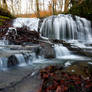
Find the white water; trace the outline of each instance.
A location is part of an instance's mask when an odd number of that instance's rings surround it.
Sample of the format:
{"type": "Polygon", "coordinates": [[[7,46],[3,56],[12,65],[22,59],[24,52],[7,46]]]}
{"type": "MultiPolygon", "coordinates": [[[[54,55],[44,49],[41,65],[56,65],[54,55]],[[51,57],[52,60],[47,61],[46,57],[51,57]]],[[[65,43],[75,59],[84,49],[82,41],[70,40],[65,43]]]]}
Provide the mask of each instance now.
{"type": "MultiPolygon", "coordinates": [[[[44,22],[43,22],[40,30],[42,38],[43,37],[52,39],[65,40],[67,42],[68,42],[73,46],[71,47],[81,48],[86,48],[86,49],[90,48],[85,45],[86,44],[92,43],[92,29],[91,22],[88,20],[87,19],[76,16],[73,16],[69,14],[67,15],[61,14],[57,16],[51,16],[45,19],[44,22]]],[[[67,59],[72,59],[70,60],[74,59],[79,60],[77,59],[81,60],[80,59],[82,60],[84,57],[74,55],[71,53],[70,52],[67,48],[61,45],[55,45],[54,47],[56,55],[56,58],[67,59]]]]}
{"type": "Polygon", "coordinates": [[[55,44],[54,47],[56,55],[57,60],[58,59],[67,60],[91,60],[88,58],[83,56],[75,55],[71,52],[65,47],[61,44],[57,45],[59,44],[55,44]]]}
{"type": "Polygon", "coordinates": [[[26,66],[26,62],[23,55],[21,54],[15,54],[15,56],[18,60],[19,64],[19,66],[26,66]]]}
{"type": "Polygon", "coordinates": [[[16,18],[13,23],[13,25],[15,28],[18,27],[22,27],[24,25],[30,28],[30,30],[36,30],[37,32],[39,20],[38,18],[16,18]]]}
{"type": "Polygon", "coordinates": [[[6,70],[7,68],[7,58],[4,57],[0,57],[0,70],[6,70]]]}
{"type": "Polygon", "coordinates": [[[61,45],[54,45],[54,47],[56,54],[56,58],[61,58],[61,57],[70,55],[70,51],[65,47],[61,45]]]}
{"type": "Polygon", "coordinates": [[[72,40],[76,40],[84,42],[92,42],[92,31],[91,22],[87,20],[84,18],[83,18],[76,16],[72,17],[72,15],[64,15],[63,14],[56,16],[52,16],[45,19],[40,30],[41,34],[41,36],[49,38],[57,39],[62,40],[67,40],[65,41],[72,40]]]}
{"type": "MultiPolygon", "coordinates": [[[[70,43],[74,46],[77,46],[81,48],[86,48],[85,43],[92,43],[92,33],[91,22],[85,19],[86,18],[81,18],[77,16],[76,15],[73,19],[72,15],[60,15],[56,16],[52,16],[48,18],[45,19],[42,25],[40,32],[41,32],[41,36],[43,37],[57,39],[61,40],[65,40],[70,43]]],[[[87,59],[89,58],[80,56],[76,55],[73,55],[67,48],[62,45],[54,45],[55,53],[56,53],[56,57],[57,59],[66,60],[89,60],[87,59]]],[[[23,53],[19,54],[15,54],[15,56],[18,60],[19,64],[19,66],[24,66],[28,64],[38,63],[42,63],[46,61],[44,58],[45,57],[40,56],[36,57],[35,53],[23,53]]],[[[30,29],[31,30],[36,30],[37,32],[39,19],[35,18],[18,18],[14,20],[13,25],[15,28],[18,27],[22,27],[24,25],[28,26],[30,29]]],[[[0,69],[7,67],[7,58],[0,58],[0,69]]],[[[0,45],[6,45],[6,42],[4,41],[0,41],[0,45]]],[[[66,65],[66,66],[69,65],[69,61],[66,65]]],[[[3,49],[3,47],[0,47],[0,49],[3,49]]]]}

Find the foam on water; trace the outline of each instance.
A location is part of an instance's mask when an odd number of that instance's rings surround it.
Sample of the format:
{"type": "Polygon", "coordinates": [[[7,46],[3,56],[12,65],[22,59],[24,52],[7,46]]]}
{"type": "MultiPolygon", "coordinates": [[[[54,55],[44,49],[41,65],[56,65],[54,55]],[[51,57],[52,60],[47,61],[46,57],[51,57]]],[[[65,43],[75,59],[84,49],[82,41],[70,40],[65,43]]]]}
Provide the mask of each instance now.
{"type": "Polygon", "coordinates": [[[16,18],[13,23],[13,26],[16,27],[22,27],[24,25],[28,26],[30,29],[31,30],[36,30],[37,32],[39,20],[38,18],[16,18]]]}

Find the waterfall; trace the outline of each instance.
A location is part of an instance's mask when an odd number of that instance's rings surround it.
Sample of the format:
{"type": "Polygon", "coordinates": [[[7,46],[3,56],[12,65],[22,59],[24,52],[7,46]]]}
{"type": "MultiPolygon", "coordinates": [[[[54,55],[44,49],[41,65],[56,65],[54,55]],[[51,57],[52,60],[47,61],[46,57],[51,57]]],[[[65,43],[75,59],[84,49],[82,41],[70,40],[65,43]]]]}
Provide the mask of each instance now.
{"type": "Polygon", "coordinates": [[[28,26],[26,27],[30,28],[30,30],[36,30],[37,32],[39,20],[38,18],[16,18],[13,22],[13,27],[16,27],[14,28],[19,27],[28,26]]]}
{"type": "Polygon", "coordinates": [[[56,58],[61,58],[63,56],[69,56],[70,55],[70,51],[65,47],[61,44],[62,45],[56,45],[55,43],[54,47],[56,54],[56,58]]]}
{"type": "Polygon", "coordinates": [[[15,56],[17,59],[19,63],[19,66],[25,66],[26,64],[25,58],[24,58],[23,54],[15,54],[15,56]]]}
{"type": "Polygon", "coordinates": [[[69,40],[76,40],[84,42],[89,41],[91,41],[92,43],[91,39],[92,41],[92,33],[91,22],[84,18],[79,17],[77,16],[73,16],[69,14],[67,15],[59,14],[61,15],[56,16],[52,16],[45,19],[42,25],[40,30],[41,34],[41,36],[53,39],[64,40],[68,41],[69,40]]]}
{"type": "MultiPolygon", "coordinates": [[[[86,48],[87,47],[87,44],[89,46],[90,44],[92,44],[92,25],[91,25],[91,21],[87,20],[87,19],[78,16],[73,16],[74,15],[68,14],[68,15],[60,14],[56,16],[54,15],[44,19],[44,21],[43,21],[42,26],[41,26],[40,33],[41,33],[41,37],[44,37],[44,38],[49,38],[49,39],[65,40],[66,43],[69,43],[71,45],[71,48],[76,47],[76,48],[86,48]]],[[[55,45],[54,48],[56,53],[56,58],[62,58],[62,57],[65,57],[65,58],[75,58],[76,56],[75,55],[74,56],[72,52],[70,53],[70,51],[66,47],[68,46],[64,47],[65,46],[63,42],[62,45],[55,45]],[[64,46],[62,46],[63,44],[64,46]]]]}
{"type": "MultiPolygon", "coordinates": [[[[86,44],[91,43],[92,41],[92,26],[90,21],[84,18],[79,17],[77,16],[73,16],[69,14],[67,15],[62,14],[55,16],[51,16],[45,19],[44,20],[43,22],[40,30],[41,36],[44,40],[45,37],[46,41],[48,38],[52,39],[65,40],[65,42],[70,44],[73,47],[86,48],[86,44]]],[[[7,68],[9,66],[14,66],[16,65],[23,66],[27,64],[37,63],[42,61],[43,63],[44,59],[45,61],[44,56],[36,56],[35,52],[31,53],[26,53],[14,54],[9,57],[5,58],[7,57],[0,57],[0,70],[4,68],[7,68]]],[[[83,58],[79,57],[79,56],[76,57],[73,53],[68,50],[66,45],[63,45],[65,44],[63,43],[61,44],[56,44],[54,45],[55,55],[56,53],[56,58],[67,59],[72,59],[72,60],[76,58],[77,58],[78,61],[80,58],[83,59],[84,57],[83,58]],[[66,47],[65,47],[63,46],[66,46],[66,47]]],[[[31,30],[36,30],[37,32],[39,19],[35,18],[34,19],[32,18],[18,18],[14,20],[13,25],[15,27],[22,27],[24,25],[28,26],[31,30]]],[[[0,50],[1,54],[3,50],[2,49],[6,50],[10,48],[6,48],[2,46],[7,45],[8,45],[8,40],[7,42],[4,38],[4,40],[0,41],[0,46],[1,44],[0,50]]],[[[15,29],[11,27],[10,27],[7,33],[6,32],[6,36],[10,31],[15,30],[16,35],[17,33],[16,29],[15,29]]]]}
{"type": "Polygon", "coordinates": [[[0,40],[0,49],[8,49],[4,47],[2,46],[8,45],[8,41],[6,40],[0,40]]]}

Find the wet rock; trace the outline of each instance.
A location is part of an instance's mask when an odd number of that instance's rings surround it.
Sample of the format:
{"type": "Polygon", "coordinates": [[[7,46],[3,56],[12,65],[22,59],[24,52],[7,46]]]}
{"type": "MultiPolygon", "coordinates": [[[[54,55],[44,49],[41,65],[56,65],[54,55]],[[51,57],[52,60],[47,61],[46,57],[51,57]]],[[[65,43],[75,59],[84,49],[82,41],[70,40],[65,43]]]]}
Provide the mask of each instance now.
{"type": "Polygon", "coordinates": [[[75,54],[81,55],[85,56],[92,57],[92,52],[87,51],[79,47],[74,45],[74,47],[71,43],[67,43],[67,42],[63,40],[58,40],[56,39],[52,40],[54,39],[49,40],[53,43],[57,44],[61,44],[67,48],[75,54]]]}
{"type": "Polygon", "coordinates": [[[52,45],[48,43],[40,43],[41,47],[40,51],[40,55],[45,57],[46,58],[55,58],[55,51],[52,45]]]}
{"type": "Polygon", "coordinates": [[[80,61],[75,61],[77,62],[71,63],[73,64],[69,66],[63,71],[68,72],[74,74],[80,75],[84,77],[85,78],[90,77],[92,72],[92,64],[89,63],[91,62],[86,61],[82,62],[84,61],[78,62],[80,61]]]}
{"type": "Polygon", "coordinates": [[[0,39],[5,38],[5,39],[10,41],[12,43],[20,45],[18,44],[24,44],[22,43],[26,42],[39,43],[38,39],[40,38],[39,33],[34,30],[29,30],[31,29],[27,28],[27,26],[23,26],[22,28],[16,28],[16,29],[12,27],[7,29],[8,30],[4,29],[6,30],[3,29],[0,33],[0,39]]]}
{"type": "Polygon", "coordinates": [[[8,67],[12,67],[18,65],[19,63],[17,58],[13,55],[9,57],[8,60],[8,65],[7,63],[8,67]]]}

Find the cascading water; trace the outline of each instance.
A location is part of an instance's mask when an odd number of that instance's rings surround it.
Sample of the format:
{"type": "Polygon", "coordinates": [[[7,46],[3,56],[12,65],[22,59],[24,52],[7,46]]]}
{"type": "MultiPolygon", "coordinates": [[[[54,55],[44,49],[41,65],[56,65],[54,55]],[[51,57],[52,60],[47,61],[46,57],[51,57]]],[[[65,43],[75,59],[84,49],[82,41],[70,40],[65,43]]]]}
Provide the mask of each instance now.
{"type": "MultiPolygon", "coordinates": [[[[42,25],[40,30],[41,34],[42,37],[52,39],[64,40],[72,45],[75,45],[73,46],[81,48],[85,47],[86,48],[85,44],[88,44],[92,42],[92,29],[91,22],[84,18],[82,18],[77,16],[73,16],[69,14],[67,15],[61,14],[57,16],[52,16],[45,19],[42,25]]],[[[67,48],[61,45],[55,45],[54,47],[56,54],[56,58],[62,58],[62,56],[68,56],[66,57],[67,59],[69,55],[70,58],[72,58],[76,57],[71,53],[69,51],[67,48]]]]}
{"type": "Polygon", "coordinates": [[[20,66],[22,66],[26,65],[26,62],[24,57],[23,54],[15,54],[15,56],[18,60],[20,66]]]}
{"type": "Polygon", "coordinates": [[[0,70],[8,69],[7,68],[7,58],[3,57],[0,57],[0,70]]]}
{"type": "Polygon", "coordinates": [[[62,58],[60,57],[65,56],[70,55],[70,51],[65,47],[62,45],[54,45],[54,47],[56,54],[56,58],[62,58]]]}
{"type": "MultiPolygon", "coordinates": [[[[68,15],[64,15],[63,14],[56,16],[52,16],[48,18],[46,18],[42,24],[40,31],[42,37],[44,38],[44,37],[48,38],[61,40],[65,40],[65,41],[75,45],[77,44],[78,46],[86,48],[84,44],[84,42],[92,42],[91,39],[92,41],[92,33],[91,22],[85,19],[86,18],[81,18],[77,16],[68,15]],[[80,41],[82,42],[80,45],[80,41]],[[83,46],[82,44],[83,42],[83,46]]],[[[25,63],[32,64],[32,62],[40,62],[42,58],[43,61],[44,59],[44,57],[36,57],[35,53],[22,53],[13,55],[17,60],[17,61],[21,67],[23,64],[23,66],[27,64],[25,63]]],[[[16,27],[22,27],[24,25],[28,26],[32,30],[33,30],[35,29],[37,32],[38,26],[39,19],[33,19],[33,18],[29,20],[30,19],[24,18],[24,19],[22,18],[18,18],[14,20],[13,26],[16,27]]],[[[72,58],[74,57],[72,53],[66,48],[68,47],[64,47],[61,43],[61,45],[56,45],[55,43],[54,48],[54,49],[56,53],[56,58],[64,58],[62,57],[68,58],[66,59],[72,58]]],[[[2,58],[1,56],[0,61],[0,69],[4,68],[2,67],[7,67],[8,62],[7,58],[2,58]]],[[[5,40],[5,39],[2,41],[0,41],[0,45],[5,45],[7,44],[5,40]]],[[[0,49],[5,49],[6,51],[6,48],[2,46],[1,48],[0,46],[0,49]]],[[[15,33],[17,34],[17,32],[15,29],[15,33]]],[[[12,31],[11,29],[13,28],[10,28],[9,31],[10,33],[10,29],[12,31]]]]}
{"type": "MultiPolygon", "coordinates": [[[[0,70],[8,68],[7,67],[7,58],[5,57],[0,57],[0,70]]],[[[3,54],[2,53],[2,49],[8,50],[6,49],[8,48],[2,47],[8,44],[8,41],[6,40],[0,40],[0,54],[3,54]]],[[[2,55],[0,55],[0,56],[1,56],[2,55]]]]}
{"type": "Polygon", "coordinates": [[[63,14],[56,16],[52,16],[48,18],[45,19],[40,30],[41,34],[41,36],[54,39],[63,40],[73,40],[84,41],[82,42],[87,41],[91,41],[92,39],[92,33],[91,22],[85,19],[86,18],[81,18],[77,16],[68,15],[64,15],[63,14]]]}

